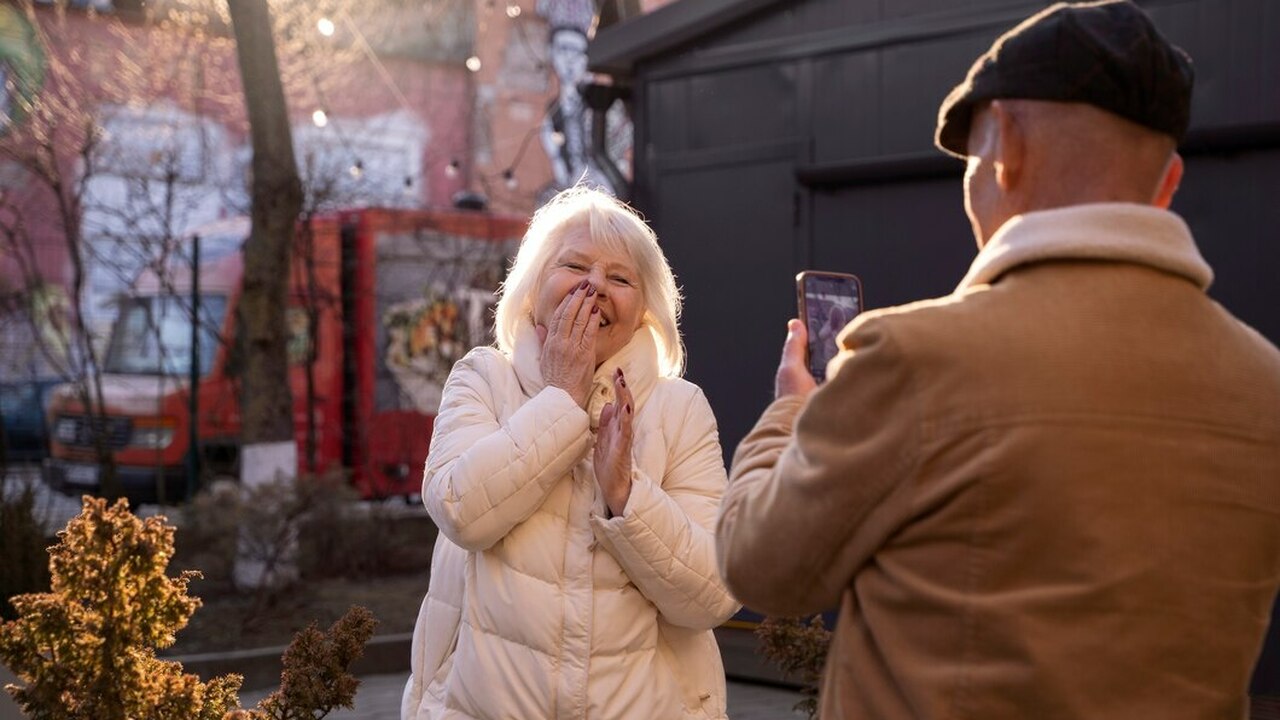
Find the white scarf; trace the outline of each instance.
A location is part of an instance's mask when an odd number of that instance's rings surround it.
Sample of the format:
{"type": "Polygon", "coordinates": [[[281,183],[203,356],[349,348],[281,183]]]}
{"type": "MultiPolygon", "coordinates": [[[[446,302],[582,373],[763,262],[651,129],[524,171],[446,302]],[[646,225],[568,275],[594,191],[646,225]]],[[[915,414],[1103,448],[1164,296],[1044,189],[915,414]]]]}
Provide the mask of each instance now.
{"type": "MultiPolygon", "coordinates": [[[[638,414],[655,385],[658,376],[657,347],[651,331],[647,325],[642,325],[627,344],[613,356],[605,360],[595,371],[587,410],[590,416],[590,423],[593,430],[598,427],[600,414],[604,406],[614,400],[613,376],[616,369],[621,367],[635,406],[632,411],[638,414]]],[[[542,376],[540,362],[542,348],[532,322],[524,322],[518,330],[511,360],[525,396],[532,397],[542,390],[546,384],[542,376]]]]}

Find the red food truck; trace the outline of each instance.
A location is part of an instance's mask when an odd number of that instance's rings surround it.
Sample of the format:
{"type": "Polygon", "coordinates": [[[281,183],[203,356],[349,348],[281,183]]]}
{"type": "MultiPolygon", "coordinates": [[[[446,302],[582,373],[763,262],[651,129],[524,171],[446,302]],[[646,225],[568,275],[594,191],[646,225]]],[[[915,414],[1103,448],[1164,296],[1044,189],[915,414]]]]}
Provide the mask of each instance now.
{"type": "MultiPolygon", "coordinates": [[[[453,364],[473,346],[490,343],[495,292],[517,247],[528,219],[479,211],[362,209],[319,216],[298,228],[291,268],[289,306],[286,311],[294,424],[301,472],[314,474],[346,468],[363,497],[412,496],[420,491],[420,474],[443,384],[453,364]]],[[[201,228],[198,266],[191,261],[195,242],[188,240],[165,272],[143,271],[123,297],[102,360],[102,412],[89,413],[74,385],[58,387],[49,402],[50,452],[43,474],[50,485],[70,495],[101,490],[100,445],[112,454],[120,487],[134,503],[179,500],[213,477],[240,475],[240,376],[243,369],[243,344],[236,322],[248,220],[236,219],[201,228]],[[194,420],[196,443],[189,441],[194,420]]]]}

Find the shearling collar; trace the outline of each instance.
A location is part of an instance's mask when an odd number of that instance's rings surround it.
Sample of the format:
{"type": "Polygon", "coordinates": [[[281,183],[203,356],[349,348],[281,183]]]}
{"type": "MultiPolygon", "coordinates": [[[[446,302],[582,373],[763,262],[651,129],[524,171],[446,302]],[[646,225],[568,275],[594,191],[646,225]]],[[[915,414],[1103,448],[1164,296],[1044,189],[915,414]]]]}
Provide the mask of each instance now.
{"type": "Polygon", "coordinates": [[[1153,207],[1129,203],[1097,203],[1033,212],[1014,217],[1003,225],[976,257],[956,291],[992,282],[1016,266],[1039,261],[1058,259],[1115,261],[1142,264],[1189,279],[1205,290],[1213,280],[1212,270],[1202,257],[1185,222],[1174,213],[1153,207]]]}
{"type": "MultiPolygon", "coordinates": [[[[658,378],[658,360],[656,343],[647,325],[642,325],[636,332],[631,341],[612,357],[607,360],[595,371],[588,409],[591,427],[596,429],[604,405],[614,401],[613,374],[618,367],[622,367],[628,388],[632,394],[637,414],[644,405],[658,378]]],[[[521,387],[526,396],[533,397],[545,387],[540,367],[541,346],[532,323],[524,322],[518,330],[511,360],[521,387]]]]}

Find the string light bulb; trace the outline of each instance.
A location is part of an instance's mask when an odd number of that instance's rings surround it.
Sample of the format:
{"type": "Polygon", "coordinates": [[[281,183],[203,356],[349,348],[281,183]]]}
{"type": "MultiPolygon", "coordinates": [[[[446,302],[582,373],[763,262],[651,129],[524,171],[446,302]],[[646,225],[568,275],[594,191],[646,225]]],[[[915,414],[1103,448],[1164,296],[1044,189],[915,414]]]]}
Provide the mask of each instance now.
{"type": "Polygon", "coordinates": [[[352,178],[359,181],[363,176],[364,172],[363,164],[361,160],[357,159],[353,165],[349,168],[349,172],[352,178]]]}
{"type": "Polygon", "coordinates": [[[331,37],[335,33],[336,27],[333,21],[326,17],[322,17],[317,22],[317,28],[321,35],[327,37],[331,37]]]}
{"type": "Polygon", "coordinates": [[[509,2],[506,8],[506,13],[509,18],[514,19],[520,16],[522,11],[520,6],[515,2],[509,2]]]}
{"type": "Polygon", "coordinates": [[[519,186],[519,182],[511,168],[507,168],[503,173],[502,176],[504,180],[506,188],[511,191],[517,190],[519,186]]]}
{"type": "Polygon", "coordinates": [[[473,55],[465,61],[465,65],[468,70],[474,73],[479,71],[482,66],[481,59],[477,56],[473,55]]]}
{"type": "Polygon", "coordinates": [[[458,176],[460,168],[460,161],[455,158],[446,166],[445,171],[446,176],[451,179],[455,178],[458,176]]]}
{"type": "Polygon", "coordinates": [[[327,113],[322,109],[316,109],[312,115],[312,121],[316,127],[323,128],[327,126],[328,122],[327,113]]]}

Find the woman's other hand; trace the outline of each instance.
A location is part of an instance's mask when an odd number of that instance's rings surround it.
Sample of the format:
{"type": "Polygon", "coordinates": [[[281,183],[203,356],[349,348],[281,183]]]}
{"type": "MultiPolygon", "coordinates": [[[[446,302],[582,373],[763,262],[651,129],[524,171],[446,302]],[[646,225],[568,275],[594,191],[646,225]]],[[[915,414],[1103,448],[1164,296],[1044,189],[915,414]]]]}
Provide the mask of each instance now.
{"type": "Polygon", "coordinates": [[[599,431],[594,450],[594,467],[596,479],[612,516],[622,515],[629,498],[631,488],[634,403],[623,373],[619,367],[614,376],[615,402],[605,405],[601,413],[599,431]]]}
{"type": "Polygon", "coordinates": [[[596,303],[596,291],[589,281],[584,280],[561,301],[547,328],[539,324],[536,328],[542,347],[540,366],[544,381],[549,385],[563,389],[584,409],[587,405],[595,369],[595,340],[600,321],[599,308],[596,303]]]}

